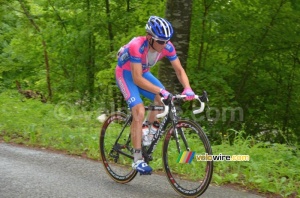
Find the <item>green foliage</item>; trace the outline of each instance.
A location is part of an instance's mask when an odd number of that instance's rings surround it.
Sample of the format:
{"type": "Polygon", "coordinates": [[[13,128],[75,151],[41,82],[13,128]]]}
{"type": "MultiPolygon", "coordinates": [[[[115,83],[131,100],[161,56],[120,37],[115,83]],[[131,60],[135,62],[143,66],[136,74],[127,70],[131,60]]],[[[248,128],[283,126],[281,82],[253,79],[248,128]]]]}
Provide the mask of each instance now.
{"type": "Polygon", "coordinates": [[[282,143],[287,141],[294,143],[299,140],[299,122],[296,109],[299,103],[299,44],[300,38],[298,34],[300,30],[298,25],[299,19],[299,10],[293,8],[289,1],[282,1],[278,0],[271,4],[267,1],[231,1],[195,2],[191,33],[188,72],[192,82],[192,86],[198,93],[205,89],[209,93],[212,107],[219,112],[228,107],[239,108],[243,110],[243,120],[239,122],[232,122],[228,116],[226,120],[220,119],[214,119],[214,127],[223,133],[229,128],[241,129],[244,121],[248,134],[257,135],[263,132],[268,134],[277,133],[276,138],[267,140],[282,143]]]}
{"type": "Polygon", "coordinates": [[[252,137],[244,138],[245,131],[234,131],[236,135],[232,144],[225,138],[222,144],[217,146],[213,146],[213,151],[216,156],[220,153],[224,155],[250,155],[250,161],[239,161],[235,162],[221,161],[216,161],[214,164],[215,169],[213,179],[213,181],[219,184],[230,183],[237,183],[250,189],[259,189],[260,192],[265,193],[275,193],[285,197],[299,195],[300,179],[300,172],[299,168],[300,164],[299,155],[300,155],[299,148],[289,146],[285,144],[272,143],[268,142],[258,142],[252,137]]]}
{"type": "Polygon", "coordinates": [[[85,154],[94,159],[97,159],[99,155],[98,148],[98,139],[99,123],[97,123],[96,118],[98,111],[88,112],[80,109],[74,105],[66,102],[55,105],[42,103],[38,100],[26,99],[22,98],[16,91],[11,92],[0,93],[0,104],[1,108],[0,127],[1,138],[6,141],[20,143],[28,145],[55,149],[67,151],[68,153],[80,155],[85,154]]]}
{"type": "MultiPolygon", "coordinates": [[[[241,129],[244,123],[248,134],[259,137],[261,133],[267,134],[265,140],[282,143],[287,142],[294,144],[300,141],[299,114],[299,57],[300,32],[299,25],[299,8],[295,0],[287,1],[276,0],[271,5],[268,0],[242,1],[193,1],[192,22],[190,32],[190,45],[188,53],[187,72],[193,89],[198,93],[207,90],[209,94],[212,110],[207,113],[206,118],[212,118],[214,131],[209,132],[212,139],[217,142],[221,141],[216,134],[217,130],[224,134],[230,128],[241,129]],[[243,109],[243,120],[232,121],[228,115],[218,118],[218,113],[222,114],[222,109],[231,107],[243,109]]],[[[33,1],[23,1],[30,17],[25,15],[19,1],[0,1],[2,13],[0,27],[0,90],[15,89],[15,80],[20,81],[23,89],[29,89],[39,91],[47,95],[51,84],[53,95],[51,102],[55,104],[62,101],[68,101],[73,102],[80,101],[91,108],[100,103],[111,109],[113,105],[124,106],[120,93],[115,87],[115,82],[113,73],[116,65],[116,53],[120,47],[136,36],[145,34],[144,26],[149,15],[155,15],[164,16],[166,1],[142,1],[132,0],[125,3],[118,0],[110,1],[108,6],[105,1],[92,0],[86,1],[33,1]],[[46,75],[45,50],[48,56],[50,71],[49,82],[46,75]],[[116,95],[118,99],[112,100],[116,95]]],[[[183,109],[189,109],[194,105],[185,104],[183,109]]],[[[190,116],[189,112],[184,116],[190,116]]]]}
{"type": "MultiPolygon", "coordinates": [[[[65,151],[71,154],[78,155],[84,155],[92,159],[99,159],[99,134],[101,125],[95,118],[101,113],[98,108],[90,111],[81,108],[69,102],[62,102],[55,105],[42,103],[37,100],[23,98],[15,91],[7,91],[0,94],[0,112],[2,116],[0,118],[0,139],[9,142],[13,142],[33,146],[65,151]]],[[[214,161],[214,167],[213,182],[219,185],[222,185],[227,183],[238,184],[248,189],[257,190],[262,193],[274,193],[286,197],[299,195],[300,183],[300,159],[299,148],[294,147],[283,144],[264,142],[259,142],[250,136],[244,139],[245,131],[239,131],[231,130],[234,141],[229,141],[228,135],[222,137],[222,144],[212,146],[214,155],[246,155],[250,155],[250,161],[214,161]]],[[[162,161],[161,157],[162,141],[160,141],[153,156],[154,160],[151,162],[151,166],[157,171],[162,171],[162,161]]],[[[173,156],[175,162],[178,156],[173,156]]],[[[181,168],[191,168],[188,166],[184,167],[184,164],[181,168]]],[[[196,161],[193,165],[197,165],[196,161]]]]}

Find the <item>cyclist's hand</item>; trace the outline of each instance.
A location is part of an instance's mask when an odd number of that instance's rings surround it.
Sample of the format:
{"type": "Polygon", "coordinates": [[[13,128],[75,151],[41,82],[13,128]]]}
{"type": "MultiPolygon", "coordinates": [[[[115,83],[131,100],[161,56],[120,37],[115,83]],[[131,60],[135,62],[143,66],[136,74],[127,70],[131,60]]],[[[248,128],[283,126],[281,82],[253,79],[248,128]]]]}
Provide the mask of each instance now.
{"type": "Polygon", "coordinates": [[[170,94],[169,92],[164,89],[161,89],[160,92],[160,96],[162,96],[165,100],[168,99],[168,98],[170,94]]]}
{"type": "Polygon", "coordinates": [[[195,94],[191,88],[187,87],[187,89],[186,87],[182,93],[182,95],[186,95],[186,98],[184,99],[189,100],[193,100],[195,96],[195,94]]]}

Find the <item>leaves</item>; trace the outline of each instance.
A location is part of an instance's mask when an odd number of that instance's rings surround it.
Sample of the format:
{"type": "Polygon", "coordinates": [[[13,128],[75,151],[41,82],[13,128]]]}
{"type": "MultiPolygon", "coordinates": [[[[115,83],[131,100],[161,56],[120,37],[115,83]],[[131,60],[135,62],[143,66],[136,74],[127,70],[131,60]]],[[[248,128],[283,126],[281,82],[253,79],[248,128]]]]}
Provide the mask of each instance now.
{"type": "MultiPolygon", "coordinates": [[[[263,140],[274,142],[288,142],[292,144],[300,141],[299,111],[300,93],[299,49],[300,43],[299,11],[296,1],[277,0],[270,4],[268,0],[238,1],[194,1],[192,15],[188,49],[180,50],[180,56],[186,56],[187,60],[185,65],[192,88],[199,94],[204,88],[209,93],[211,105],[215,109],[215,114],[220,113],[219,119],[215,120],[213,128],[210,134],[215,142],[222,142],[221,137],[213,134],[215,130],[227,134],[227,129],[234,128],[239,131],[244,126],[247,133],[263,140]],[[243,121],[236,118],[232,120],[230,114],[222,115],[222,110],[230,107],[243,109],[243,121]]],[[[30,17],[26,17],[19,1],[0,1],[2,19],[0,26],[0,90],[15,89],[14,82],[19,80],[25,89],[29,89],[41,91],[47,95],[49,83],[46,78],[45,59],[44,50],[48,52],[51,80],[53,92],[53,104],[63,100],[73,101],[86,100],[91,107],[97,102],[104,103],[118,93],[118,90],[107,92],[100,86],[115,85],[114,70],[117,63],[115,55],[118,49],[136,36],[145,34],[144,26],[149,16],[154,15],[164,16],[166,1],[159,1],[154,3],[150,0],[140,1],[135,0],[124,2],[119,0],[109,1],[110,13],[107,13],[105,2],[96,0],[82,1],[62,1],[34,0],[24,1],[30,17]],[[39,28],[40,32],[33,27],[29,19],[33,20],[39,28]],[[47,44],[45,49],[42,44],[43,40],[47,44]]],[[[173,6],[174,13],[180,13],[180,6],[173,6]]],[[[183,20],[183,16],[175,15],[174,20],[183,20]]],[[[115,100],[116,105],[124,105],[119,100],[115,100]]],[[[164,73],[169,74],[170,70],[163,71],[165,67],[160,67],[164,73]]],[[[186,104],[185,109],[189,109],[192,105],[186,104]]],[[[175,41],[180,45],[180,37],[175,41]]],[[[185,29],[177,32],[189,32],[185,29]]],[[[185,116],[191,116],[189,111],[185,116]]],[[[208,126],[207,122],[201,124],[208,126]]],[[[154,70],[158,71],[158,65],[154,70]]]]}

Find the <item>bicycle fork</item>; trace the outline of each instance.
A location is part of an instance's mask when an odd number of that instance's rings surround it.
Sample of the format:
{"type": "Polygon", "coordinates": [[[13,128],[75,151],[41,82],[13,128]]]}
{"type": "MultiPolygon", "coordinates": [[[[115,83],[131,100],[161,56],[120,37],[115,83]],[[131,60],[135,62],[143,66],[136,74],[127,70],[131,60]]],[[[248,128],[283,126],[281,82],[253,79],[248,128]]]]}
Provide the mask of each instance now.
{"type": "Polygon", "coordinates": [[[184,132],[182,128],[176,127],[177,123],[173,123],[173,136],[176,142],[176,146],[177,146],[178,153],[181,153],[181,149],[179,139],[179,134],[185,146],[186,150],[186,151],[190,151],[190,148],[187,142],[184,132]]]}

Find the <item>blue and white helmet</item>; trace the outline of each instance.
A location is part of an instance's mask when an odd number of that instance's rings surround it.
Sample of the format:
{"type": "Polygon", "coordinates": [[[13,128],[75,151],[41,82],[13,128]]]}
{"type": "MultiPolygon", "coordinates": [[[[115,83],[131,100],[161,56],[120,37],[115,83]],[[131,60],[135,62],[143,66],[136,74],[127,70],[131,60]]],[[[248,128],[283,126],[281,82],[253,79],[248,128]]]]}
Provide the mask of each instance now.
{"type": "Polygon", "coordinates": [[[155,39],[164,40],[166,41],[171,39],[170,38],[173,36],[173,29],[171,23],[166,20],[160,17],[154,16],[150,16],[145,28],[146,28],[146,32],[147,32],[152,35],[155,39]]]}

